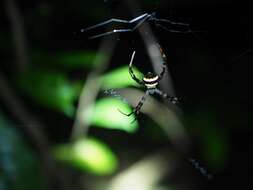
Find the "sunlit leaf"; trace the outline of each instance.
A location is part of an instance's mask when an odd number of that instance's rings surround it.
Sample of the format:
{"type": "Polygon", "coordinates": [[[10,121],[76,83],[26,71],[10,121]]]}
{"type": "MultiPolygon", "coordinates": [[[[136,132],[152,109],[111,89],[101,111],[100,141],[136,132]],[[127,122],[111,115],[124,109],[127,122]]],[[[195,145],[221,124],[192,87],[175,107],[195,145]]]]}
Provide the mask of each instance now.
{"type": "Polygon", "coordinates": [[[94,138],[86,138],[88,139],[83,139],[79,140],[72,144],[64,145],[59,145],[55,147],[55,156],[57,160],[67,163],[72,166],[82,171],[86,171],[97,175],[106,175],[111,174],[116,170],[118,165],[118,161],[116,156],[108,146],[102,142],[94,138]]]}
{"type": "Polygon", "coordinates": [[[72,84],[68,80],[66,76],[62,73],[58,73],[45,71],[34,70],[26,73],[21,77],[19,83],[24,93],[31,97],[38,103],[48,107],[62,112],[69,116],[73,116],[75,109],[74,102],[77,98],[80,91],[81,85],[77,83],[72,84]]]}
{"type": "MultiPolygon", "coordinates": [[[[102,76],[101,81],[102,79],[102,87],[103,89],[116,88],[120,88],[130,86],[140,86],[130,77],[128,66],[124,66],[124,67],[119,68],[108,73],[102,76]]],[[[135,69],[133,69],[136,76],[141,79],[143,75],[142,74],[141,72],[134,68],[135,69]]]]}
{"type": "Polygon", "coordinates": [[[100,64],[106,59],[106,55],[101,53],[97,53],[96,51],[91,51],[85,50],[87,51],[72,51],[60,52],[53,55],[44,54],[44,55],[40,53],[34,53],[33,60],[34,63],[37,63],[45,65],[45,63],[50,64],[62,66],[69,68],[91,68],[100,64]]]}
{"type": "Polygon", "coordinates": [[[122,102],[122,100],[114,98],[104,98],[99,100],[98,100],[88,113],[90,113],[90,115],[88,116],[84,116],[85,118],[90,119],[91,124],[94,126],[110,129],[125,130],[123,131],[130,132],[130,133],[135,132],[138,127],[137,119],[135,122],[131,122],[136,118],[134,114],[128,117],[129,116],[124,115],[118,111],[120,110],[125,113],[130,113],[132,110],[129,105],[125,104],[127,103],[122,102]]]}

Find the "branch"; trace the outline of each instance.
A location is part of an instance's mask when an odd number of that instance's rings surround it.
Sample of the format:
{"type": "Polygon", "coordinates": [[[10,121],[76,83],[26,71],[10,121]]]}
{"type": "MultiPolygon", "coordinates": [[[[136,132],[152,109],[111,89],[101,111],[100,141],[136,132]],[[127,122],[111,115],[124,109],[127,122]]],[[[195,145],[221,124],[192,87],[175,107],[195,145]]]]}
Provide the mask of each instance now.
{"type": "Polygon", "coordinates": [[[105,37],[105,38],[100,46],[100,50],[98,51],[97,58],[94,60],[95,64],[93,65],[98,65],[98,66],[94,71],[89,74],[84,85],[79,98],[77,111],[72,131],[71,138],[72,140],[76,140],[87,135],[88,129],[90,124],[89,122],[89,118],[88,118],[90,114],[89,111],[91,107],[94,103],[95,101],[100,88],[100,76],[103,71],[107,68],[109,63],[116,44],[115,40],[114,39],[113,41],[111,37],[105,37]],[[101,60],[99,55],[100,55],[103,54],[107,57],[103,60],[101,60]]]}

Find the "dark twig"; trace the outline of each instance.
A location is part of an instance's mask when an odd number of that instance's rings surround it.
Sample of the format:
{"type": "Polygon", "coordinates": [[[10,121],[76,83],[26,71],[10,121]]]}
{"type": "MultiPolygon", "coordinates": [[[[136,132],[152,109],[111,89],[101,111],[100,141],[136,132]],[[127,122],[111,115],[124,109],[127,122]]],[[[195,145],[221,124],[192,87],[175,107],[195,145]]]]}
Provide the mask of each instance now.
{"type": "Polygon", "coordinates": [[[102,42],[99,49],[98,54],[103,54],[107,56],[102,60],[101,60],[100,56],[96,56],[98,57],[93,61],[97,63],[100,62],[99,64],[94,64],[99,66],[93,70],[88,76],[81,92],[81,94],[78,101],[78,105],[76,113],[76,115],[71,136],[71,140],[73,141],[86,137],[90,124],[89,117],[90,113],[89,112],[91,107],[94,103],[96,99],[98,93],[100,89],[101,83],[100,76],[105,70],[108,66],[113,52],[116,44],[115,40],[112,40],[112,38],[105,37],[102,42]]]}
{"type": "Polygon", "coordinates": [[[24,27],[23,20],[17,5],[16,4],[15,0],[5,0],[5,5],[6,13],[8,17],[10,23],[13,42],[15,50],[14,52],[15,52],[17,67],[19,72],[24,71],[28,63],[28,53],[26,45],[27,45],[26,40],[24,29],[24,27]]]}

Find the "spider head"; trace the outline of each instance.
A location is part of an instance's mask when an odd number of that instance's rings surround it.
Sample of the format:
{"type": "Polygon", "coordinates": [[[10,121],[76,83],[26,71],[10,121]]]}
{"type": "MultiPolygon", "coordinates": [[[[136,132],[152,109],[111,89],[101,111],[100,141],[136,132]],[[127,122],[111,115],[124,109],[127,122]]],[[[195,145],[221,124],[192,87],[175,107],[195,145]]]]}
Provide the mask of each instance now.
{"type": "Polygon", "coordinates": [[[149,88],[156,88],[156,87],[158,84],[158,79],[159,79],[158,75],[155,74],[151,72],[149,72],[143,77],[143,81],[146,87],[149,88]]]}

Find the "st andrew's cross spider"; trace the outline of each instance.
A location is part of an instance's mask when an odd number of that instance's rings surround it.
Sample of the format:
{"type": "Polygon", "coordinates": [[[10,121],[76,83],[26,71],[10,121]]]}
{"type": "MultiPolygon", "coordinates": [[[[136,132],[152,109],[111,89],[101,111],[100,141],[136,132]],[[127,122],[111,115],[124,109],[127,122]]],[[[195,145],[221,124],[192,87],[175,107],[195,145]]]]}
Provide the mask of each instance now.
{"type": "MultiPolygon", "coordinates": [[[[157,94],[171,102],[173,104],[177,104],[178,102],[178,98],[176,97],[171,96],[156,88],[163,77],[166,69],[166,65],[167,59],[165,54],[160,46],[158,46],[161,54],[162,56],[162,70],[158,75],[151,72],[149,72],[141,79],[137,78],[133,71],[132,66],[135,54],[135,51],[133,51],[129,65],[129,71],[130,75],[132,78],[134,80],[139,84],[145,87],[146,89],[145,95],[143,96],[137,105],[133,110],[131,113],[127,114],[119,110],[121,113],[127,116],[129,116],[133,114],[138,115],[140,112],[141,108],[143,105],[145,101],[147,96],[150,95],[157,94]]],[[[132,121],[134,122],[136,119],[132,121]]]]}

